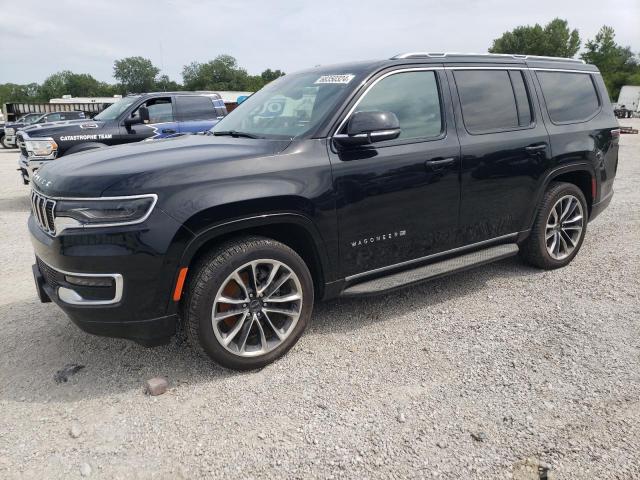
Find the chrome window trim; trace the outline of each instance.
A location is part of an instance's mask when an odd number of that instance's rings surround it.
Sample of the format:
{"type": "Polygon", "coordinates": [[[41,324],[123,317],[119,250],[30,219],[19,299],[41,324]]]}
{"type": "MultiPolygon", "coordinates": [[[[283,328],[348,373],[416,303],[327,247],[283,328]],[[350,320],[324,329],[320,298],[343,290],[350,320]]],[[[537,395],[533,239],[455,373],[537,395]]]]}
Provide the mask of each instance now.
{"type": "MultiPolygon", "coordinates": [[[[331,138],[335,137],[344,126],[360,103],[373,87],[382,80],[394,74],[421,71],[432,71],[443,70],[443,66],[435,66],[433,67],[418,67],[397,69],[387,72],[376,79],[360,94],[360,96],[356,102],[347,113],[334,131],[332,135],[330,135],[331,138]]],[[[438,94],[440,101],[441,90],[438,86],[438,94]]],[[[437,77],[435,81],[438,81],[437,77]]],[[[440,126],[444,128],[444,125],[440,126]]]]}
{"type": "Polygon", "coordinates": [[[40,258],[37,258],[43,263],[53,270],[63,275],[75,276],[89,278],[113,278],[115,287],[114,298],[110,300],[85,300],[75,291],[69,288],[59,286],[56,293],[61,301],[73,305],[108,305],[115,304],[121,301],[123,294],[123,277],[120,273],[100,274],[95,274],[72,272],[66,271],[52,266],[40,258]]]}
{"type": "Polygon", "coordinates": [[[480,246],[494,242],[515,238],[518,236],[518,232],[508,234],[467,245],[425,256],[401,262],[391,265],[381,267],[345,277],[345,282],[349,282],[374,274],[423,262],[429,260],[436,259],[440,257],[480,246]]]}

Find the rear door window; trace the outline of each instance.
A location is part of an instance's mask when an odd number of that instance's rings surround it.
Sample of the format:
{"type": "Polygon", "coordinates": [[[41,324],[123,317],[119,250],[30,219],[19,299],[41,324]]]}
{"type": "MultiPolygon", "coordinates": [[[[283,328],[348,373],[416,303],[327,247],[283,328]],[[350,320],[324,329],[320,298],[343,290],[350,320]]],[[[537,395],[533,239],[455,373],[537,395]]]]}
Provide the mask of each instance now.
{"type": "Polygon", "coordinates": [[[590,74],[585,73],[538,71],[537,76],[540,82],[548,113],[553,123],[578,123],[586,121],[593,117],[600,110],[600,103],[594,83],[590,74]]]}
{"type": "Polygon", "coordinates": [[[183,121],[204,120],[217,118],[219,116],[215,108],[211,98],[202,96],[176,96],[177,116],[177,121],[183,121]]]}
{"type": "Polygon", "coordinates": [[[454,76],[461,104],[464,124],[468,132],[472,134],[479,134],[505,131],[528,127],[532,122],[531,105],[529,96],[521,70],[504,70],[458,70],[454,72],[454,76]]]}

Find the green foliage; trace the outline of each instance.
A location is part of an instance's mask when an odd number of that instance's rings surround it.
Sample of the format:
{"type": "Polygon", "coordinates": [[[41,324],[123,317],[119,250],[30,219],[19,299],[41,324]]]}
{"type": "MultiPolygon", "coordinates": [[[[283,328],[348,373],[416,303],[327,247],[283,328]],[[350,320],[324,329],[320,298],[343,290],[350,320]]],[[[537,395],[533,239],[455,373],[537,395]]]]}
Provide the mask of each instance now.
{"type": "Polygon", "coordinates": [[[607,26],[603,26],[596,35],[594,39],[587,42],[585,46],[585,52],[580,56],[585,62],[596,65],[601,72],[611,98],[615,102],[623,85],[640,85],[640,59],[631,51],[630,47],[622,47],[615,42],[615,33],[613,28],[607,26]]]}
{"type": "Polygon", "coordinates": [[[172,80],[166,75],[160,75],[156,81],[155,90],[160,91],[167,91],[165,92],[174,91],[178,91],[183,88],[176,82],[172,80]]]}
{"type": "Polygon", "coordinates": [[[235,58],[229,55],[221,55],[206,63],[193,62],[185,66],[182,71],[184,87],[187,90],[255,91],[260,90],[265,84],[285,74],[283,71],[267,69],[260,75],[253,76],[248,74],[244,68],[239,67],[235,58]]]}
{"type": "Polygon", "coordinates": [[[581,42],[578,31],[569,29],[567,20],[556,18],[543,27],[538,24],[531,26],[520,26],[510,31],[506,32],[500,37],[494,40],[489,52],[493,53],[520,54],[565,57],[571,58],[578,52],[581,42]]]}
{"type": "Polygon", "coordinates": [[[60,98],[64,95],[70,95],[74,97],[89,97],[112,96],[116,94],[136,93],[154,91],[204,90],[249,91],[257,91],[268,83],[284,75],[284,71],[267,69],[259,75],[249,75],[245,69],[239,66],[236,59],[229,55],[221,55],[206,63],[193,62],[183,67],[183,85],[178,84],[166,75],[159,75],[160,71],[150,60],[142,57],[129,57],[114,61],[114,76],[120,83],[112,84],[98,81],[89,74],[77,74],[67,70],[55,73],[46,78],[42,85],[35,83],[24,85],[10,83],[0,84],[0,105],[11,102],[42,103],[48,102],[52,98],[60,98]]]}
{"type": "Polygon", "coordinates": [[[116,92],[114,86],[108,84],[97,80],[88,74],[76,74],[70,71],[62,71],[49,76],[40,87],[38,97],[43,102],[47,102],[52,98],[60,98],[64,95],[70,95],[74,97],[86,97],[111,96],[116,92]]]}
{"type": "Polygon", "coordinates": [[[135,56],[114,61],[113,75],[120,83],[123,90],[127,93],[140,93],[154,90],[156,82],[156,77],[160,71],[150,60],[139,56],[135,56]]]}

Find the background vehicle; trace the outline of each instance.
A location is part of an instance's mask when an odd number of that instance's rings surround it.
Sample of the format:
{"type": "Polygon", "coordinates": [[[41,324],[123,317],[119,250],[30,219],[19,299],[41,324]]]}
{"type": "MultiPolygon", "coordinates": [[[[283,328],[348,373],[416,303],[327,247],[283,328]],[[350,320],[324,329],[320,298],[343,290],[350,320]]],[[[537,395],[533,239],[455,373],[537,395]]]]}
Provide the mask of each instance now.
{"type": "Polygon", "coordinates": [[[621,88],[615,110],[616,116],[619,118],[631,118],[634,113],[640,113],[640,86],[634,86],[626,85],[621,88]]]}
{"type": "Polygon", "coordinates": [[[57,111],[44,114],[32,114],[26,115],[16,122],[7,123],[5,129],[7,148],[14,148],[16,145],[16,133],[22,129],[31,126],[63,121],[67,120],[84,119],[85,115],[84,112],[78,111],[57,111]]]}
{"type": "Polygon", "coordinates": [[[226,367],[241,369],[260,368],[288,351],[307,327],[315,300],[381,293],[518,254],[528,263],[547,270],[566,266],[580,250],[588,223],[610,204],[617,167],[619,130],[598,69],[575,60],[540,57],[412,53],[381,61],[325,66],[279,78],[248,98],[206,136],[196,135],[94,151],[53,162],[35,174],[29,227],[37,261],[33,271],[41,300],[53,300],[82,328],[92,333],[130,338],[144,344],[163,343],[174,333],[180,318],[192,345],[226,367]]]}
{"type": "Polygon", "coordinates": [[[19,128],[31,123],[41,116],[43,115],[39,113],[33,113],[22,116],[15,122],[8,122],[3,125],[3,137],[1,141],[3,148],[15,148],[15,131],[19,128]],[[7,127],[9,128],[9,131],[7,133],[7,127]],[[8,133],[9,137],[7,139],[7,134],[8,133]]]}
{"type": "Polygon", "coordinates": [[[30,175],[44,164],[52,160],[68,154],[115,145],[140,141],[149,138],[161,138],[178,133],[194,133],[208,130],[227,114],[224,102],[217,93],[167,92],[128,96],[110,106],[90,120],[31,126],[20,131],[18,135],[18,145],[21,151],[19,166],[24,183],[28,183],[30,175]]]}

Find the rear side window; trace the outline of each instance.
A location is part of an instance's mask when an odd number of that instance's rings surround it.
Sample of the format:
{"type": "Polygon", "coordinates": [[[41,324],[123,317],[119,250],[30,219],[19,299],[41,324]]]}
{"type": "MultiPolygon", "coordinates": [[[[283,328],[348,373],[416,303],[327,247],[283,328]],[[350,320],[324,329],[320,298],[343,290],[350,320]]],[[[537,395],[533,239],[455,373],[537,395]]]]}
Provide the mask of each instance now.
{"type": "Polygon", "coordinates": [[[521,71],[517,70],[459,70],[454,72],[454,76],[460,99],[464,123],[468,133],[477,134],[496,132],[528,127],[532,121],[530,98],[521,71]]]}
{"type": "Polygon", "coordinates": [[[587,73],[555,72],[548,72],[538,71],[537,75],[541,85],[549,116],[554,123],[577,123],[589,120],[600,110],[600,102],[591,75],[587,73]]]}
{"type": "Polygon", "coordinates": [[[214,119],[219,116],[214,106],[211,98],[202,96],[177,96],[176,99],[178,121],[204,120],[209,119],[214,119]]]}
{"type": "Polygon", "coordinates": [[[368,91],[356,107],[355,112],[368,111],[389,111],[395,113],[399,120],[401,131],[399,139],[434,137],[440,135],[442,128],[442,120],[437,82],[433,71],[417,71],[393,74],[379,81],[368,91]]]}

